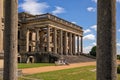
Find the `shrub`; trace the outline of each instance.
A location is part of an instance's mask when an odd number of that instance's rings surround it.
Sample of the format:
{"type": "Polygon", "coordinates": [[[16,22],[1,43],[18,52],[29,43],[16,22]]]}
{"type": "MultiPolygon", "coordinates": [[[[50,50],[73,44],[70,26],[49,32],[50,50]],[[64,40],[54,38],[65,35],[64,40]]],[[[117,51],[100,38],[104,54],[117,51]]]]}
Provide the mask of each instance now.
{"type": "Polygon", "coordinates": [[[96,46],[93,46],[90,52],[90,55],[96,57],[96,46]]]}
{"type": "Polygon", "coordinates": [[[120,65],[118,65],[117,69],[117,73],[120,74],[120,65]]]}
{"type": "Polygon", "coordinates": [[[117,59],[120,60],[120,55],[117,55],[117,59]]]}

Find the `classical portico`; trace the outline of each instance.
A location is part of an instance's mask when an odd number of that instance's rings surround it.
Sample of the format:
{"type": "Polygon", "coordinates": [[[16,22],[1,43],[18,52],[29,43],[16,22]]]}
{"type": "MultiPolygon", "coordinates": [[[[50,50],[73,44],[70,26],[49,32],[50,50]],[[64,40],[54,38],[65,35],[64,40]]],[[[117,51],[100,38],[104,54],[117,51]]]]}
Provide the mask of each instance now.
{"type": "MultiPolygon", "coordinates": [[[[77,55],[77,56],[83,53],[82,51],[83,47],[82,48],[83,40],[82,41],[83,32],[82,27],[81,27],[77,25],[60,18],[51,14],[47,13],[48,14],[37,15],[33,15],[26,13],[22,12],[24,13],[19,13],[19,17],[18,32],[18,57],[19,55],[21,59],[20,60],[26,61],[26,59],[30,56],[36,56],[36,53],[41,54],[49,54],[62,56],[67,55],[67,56],[72,55],[77,55]]],[[[0,53],[2,53],[4,52],[3,48],[3,38],[4,28],[3,19],[0,19],[0,38],[1,39],[0,42],[0,53]]],[[[3,13],[0,13],[0,17],[3,18],[3,13]]],[[[4,11],[2,10],[3,5],[0,6],[0,7],[2,11],[0,12],[4,11]]],[[[1,1],[0,4],[2,4],[1,1]]]]}
{"type": "Polygon", "coordinates": [[[47,53],[47,54],[64,55],[79,55],[83,53],[82,50],[82,46],[83,42],[82,40],[83,32],[82,27],[81,27],[77,25],[62,19],[53,15],[48,13],[46,14],[40,15],[36,15],[36,16],[26,13],[20,13],[19,15],[20,19],[19,17],[20,22],[18,23],[24,23],[26,24],[21,24],[19,30],[21,33],[19,34],[23,36],[18,40],[22,42],[20,43],[26,43],[22,45],[18,45],[21,47],[18,47],[23,49],[25,50],[21,52],[21,50],[18,52],[21,53],[25,52],[28,53],[33,54],[38,53],[42,54],[47,53]],[[22,40],[23,37],[25,41],[22,40]],[[23,34],[24,32],[24,36],[23,34]]]}

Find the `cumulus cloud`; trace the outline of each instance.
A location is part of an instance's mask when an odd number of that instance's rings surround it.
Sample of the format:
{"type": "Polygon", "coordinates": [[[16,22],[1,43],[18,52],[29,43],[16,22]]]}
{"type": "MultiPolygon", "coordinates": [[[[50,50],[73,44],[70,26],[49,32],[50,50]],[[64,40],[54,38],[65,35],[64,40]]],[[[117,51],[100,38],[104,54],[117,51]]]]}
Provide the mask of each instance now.
{"type": "Polygon", "coordinates": [[[120,29],[118,29],[118,32],[120,32],[120,29]]]}
{"type": "Polygon", "coordinates": [[[94,25],[90,27],[96,31],[97,29],[97,25],[94,25]]]}
{"type": "Polygon", "coordinates": [[[87,11],[91,12],[95,12],[96,10],[96,8],[90,7],[89,8],[88,6],[87,11]]]}
{"type": "Polygon", "coordinates": [[[41,2],[38,2],[38,0],[24,0],[24,2],[23,3],[19,5],[19,9],[20,8],[26,12],[31,13],[29,14],[39,15],[37,14],[42,14],[46,11],[45,10],[49,8],[49,5],[47,3],[43,2],[39,3],[41,2]]]}
{"type": "Polygon", "coordinates": [[[96,3],[97,3],[97,0],[91,0],[96,3]]]}
{"type": "Polygon", "coordinates": [[[52,14],[56,15],[62,13],[66,12],[65,11],[65,9],[61,7],[57,6],[56,6],[54,11],[52,11],[52,14]]]}
{"type": "Polygon", "coordinates": [[[120,43],[116,43],[118,44],[116,45],[120,47],[120,43]]]}
{"type": "Polygon", "coordinates": [[[86,29],[85,31],[84,29],[84,33],[88,33],[92,31],[90,29],[86,29]]]}
{"type": "Polygon", "coordinates": [[[91,43],[95,46],[96,46],[96,42],[91,43]]]}
{"type": "Polygon", "coordinates": [[[85,53],[89,53],[93,46],[86,46],[88,47],[84,47],[83,52],[85,53]]]}
{"type": "Polygon", "coordinates": [[[120,3],[120,0],[116,0],[116,1],[120,3]]]}
{"type": "Polygon", "coordinates": [[[76,22],[71,22],[74,24],[76,24],[76,22]]]}
{"type": "Polygon", "coordinates": [[[89,34],[85,36],[82,38],[85,40],[95,40],[95,35],[91,34],[89,34]]]}

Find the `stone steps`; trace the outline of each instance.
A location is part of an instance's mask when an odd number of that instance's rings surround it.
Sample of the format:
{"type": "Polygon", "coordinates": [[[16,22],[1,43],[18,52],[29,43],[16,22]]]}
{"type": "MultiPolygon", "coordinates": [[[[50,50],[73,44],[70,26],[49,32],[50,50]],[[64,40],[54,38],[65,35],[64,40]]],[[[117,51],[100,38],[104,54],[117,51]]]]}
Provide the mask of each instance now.
{"type": "Polygon", "coordinates": [[[97,60],[92,58],[82,55],[77,56],[79,55],[74,56],[76,55],[70,55],[68,56],[63,56],[65,60],[69,63],[73,63],[86,62],[90,62],[95,61],[97,60]]]}

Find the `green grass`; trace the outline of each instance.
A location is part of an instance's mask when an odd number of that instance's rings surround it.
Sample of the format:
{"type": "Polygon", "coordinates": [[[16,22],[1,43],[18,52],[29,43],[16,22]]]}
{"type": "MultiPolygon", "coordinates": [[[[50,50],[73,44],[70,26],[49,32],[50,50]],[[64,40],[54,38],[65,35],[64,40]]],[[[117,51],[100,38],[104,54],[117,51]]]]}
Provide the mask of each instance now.
{"type": "Polygon", "coordinates": [[[23,63],[19,63],[18,66],[19,69],[28,68],[43,67],[44,66],[54,66],[56,64],[50,63],[27,63],[29,64],[23,63]]]}
{"type": "MultiPolygon", "coordinates": [[[[95,69],[95,66],[85,66],[87,67],[74,68],[63,70],[48,72],[42,73],[30,75],[26,75],[25,77],[36,79],[41,80],[96,80],[96,71],[91,71],[95,69]]],[[[120,80],[120,73],[118,76],[118,80],[120,80]]],[[[22,80],[28,80],[26,79],[19,79],[22,80]]]]}

